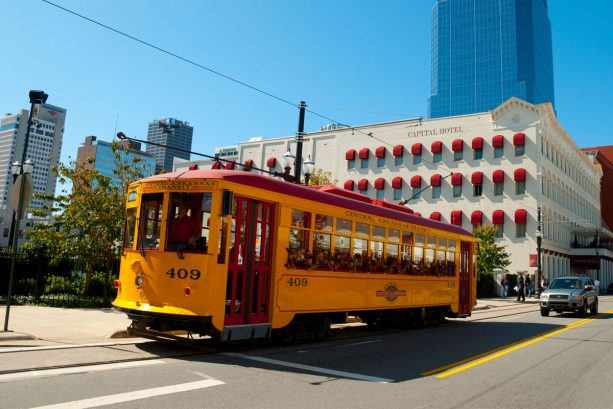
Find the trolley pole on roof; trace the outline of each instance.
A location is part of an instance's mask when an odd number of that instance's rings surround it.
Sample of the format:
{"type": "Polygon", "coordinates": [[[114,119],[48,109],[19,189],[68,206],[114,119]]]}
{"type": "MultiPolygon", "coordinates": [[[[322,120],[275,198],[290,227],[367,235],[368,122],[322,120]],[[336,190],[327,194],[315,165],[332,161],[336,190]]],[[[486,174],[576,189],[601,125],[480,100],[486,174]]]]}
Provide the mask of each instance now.
{"type": "Polygon", "coordinates": [[[299,118],[298,131],[295,139],[297,144],[296,157],[295,167],[294,172],[294,176],[296,183],[300,183],[301,172],[302,164],[302,146],[304,138],[304,123],[306,104],[303,100],[302,102],[301,100],[299,108],[299,118]]]}

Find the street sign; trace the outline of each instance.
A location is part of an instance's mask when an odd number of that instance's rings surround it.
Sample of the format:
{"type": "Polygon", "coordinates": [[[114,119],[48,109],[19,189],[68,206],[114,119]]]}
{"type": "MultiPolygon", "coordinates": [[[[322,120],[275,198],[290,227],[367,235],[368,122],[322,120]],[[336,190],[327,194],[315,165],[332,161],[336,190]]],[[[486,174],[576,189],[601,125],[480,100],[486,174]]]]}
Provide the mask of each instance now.
{"type": "MultiPolygon", "coordinates": [[[[33,190],[33,186],[31,174],[19,174],[12,187],[11,192],[10,206],[15,210],[15,216],[17,220],[21,218],[17,215],[19,204],[20,190],[22,185],[21,178],[25,176],[24,184],[23,206],[22,208],[25,215],[25,212],[29,206],[32,198],[33,190]]],[[[23,214],[20,216],[23,217],[23,214]]]]}

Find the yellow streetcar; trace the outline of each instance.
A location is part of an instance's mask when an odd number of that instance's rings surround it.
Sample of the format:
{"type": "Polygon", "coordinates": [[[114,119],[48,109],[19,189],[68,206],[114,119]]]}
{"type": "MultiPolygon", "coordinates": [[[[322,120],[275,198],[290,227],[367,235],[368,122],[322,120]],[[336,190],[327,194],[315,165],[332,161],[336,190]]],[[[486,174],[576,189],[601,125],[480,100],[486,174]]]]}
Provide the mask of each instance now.
{"type": "Polygon", "coordinates": [[[307,187],[243,171],[194,169],[149,177],[131,184],[127,200],[126,234],[119,278],[115,283],[118,293],[112,305],[127,314],[138,331],[186,331],[224,341],[269,338],[275,336],[317,338],[327,335],[331,323],[343,321],[349,313],[372,325],[381,322],[439,322],[445,317],[469,317],[476,302],[476,281],[473,257],[475,241],[472,235],[459,227],[420,217],[406,207],[375,199],[337,187],[307,187]]]}

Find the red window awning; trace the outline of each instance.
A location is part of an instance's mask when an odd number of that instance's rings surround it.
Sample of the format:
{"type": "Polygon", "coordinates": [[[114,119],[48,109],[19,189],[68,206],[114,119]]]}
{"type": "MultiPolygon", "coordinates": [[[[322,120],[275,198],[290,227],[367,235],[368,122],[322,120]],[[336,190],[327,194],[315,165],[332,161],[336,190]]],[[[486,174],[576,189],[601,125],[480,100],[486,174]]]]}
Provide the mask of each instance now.
{"type": "Polygon", "coordinates": [[[455,152],[459,152],[463,151],[463,147],[464,143],[462,139],[454,139],[452,143],[452,150],[455,152]]]}
{"type": "Polygon", "coordinates": [[[526,170],[523,168],[519,168],[514,171],[514,181],[518,182],[527,180],[526,179],[526,170]]]}
{"type": "Polygon", "coordinates": [[[222,163],[220,161],[216,161],[212,163],[211,169],[222,169],[223,167],[222,163]]]}
{"type": "Polygon", "coordinates": [[[483,173],[479,171],[475,171],[477,172],[473,172],[471,176],[471,183],[474,184],[482,184],[483,182],[483,173]]]}
{"type": "Polygon", "coordinates": [[[267,159],[267,166],[270,167],[275,167],[276,165],[276,157],[271,157],[267,159]]]}
{"type": "Polygon", "coordinates": [[[513,144],[516,145],[524,145],[525,143],[525,134],[523,133],[515,133],[513,137],[513,144]]]}
{"type": "Polygon", "coordinates": [[[495,148],[499,148],[504,147],[504,136],[502,135],[495,135],[492,140],[492,146],[495,148]]]}
{"type": "Polygon", "coordinates": [[[459,226],[461,227],[463,214],[461,210],[453,210],[451,213],[451,224],[459,226]]]}
{"type": "Polygon", "coordinates": [[[376,190],[380,190],[384,189],[385,183],[385,179],[383,178],[377,178],[374,182],[374,187],[376,190]]]}
{"type": "Polygon", "coordinates": [[[235,169],[235,163],[233,162],[226,162],[225,164],[225,168],[229,170],[231,170],[235,169]]]}
{"type": "Polygon", "coordinates": [[[410,186],[413,188],[417,188],[421,187],[422,180],[421,176],[413,176],[410,181],[410,186]]]}
{"type": "Polygon", "coordinates": [[[471,146],[472,146],[472,149],[483,149],[483,147],[484,141],[482,137],[476,137],[474,138],[473,138],[471,146]]]}
{"type": "Polygon", "coordinates": [[[346,151],[346,160],[355,160],[356,156],[356,150],[354,149],[350,149],[346,151]]]}
{"type": "Polygon", "coordinates": [[[471,224],[474,225],[481,225],[482,223],[483,215],[482,211],[478,210],[471,212],[471,224]]]}
{"type": "Polygon", "coordinates": [[[248,159],[244,162],[244,166],[247,167],[253,167],[254,161],[252,159],[248,159]]]}
{"type": "Polygon", "coordinates": [[[524,209],[519,209],[515,211],[515,215],[514,219],[516,224],[525,224],[527,221],[527,211],[524,209]]]}
{"type": "Polygon", "coordinates": [[[404,148],[403,145],[395,145],[393,148],[393,156],[398,157],[403,155],[404,148]]]}
{"type": "Polygon", "coordinates": [[[367,148],[363,148],[359,151],[359,155],[358,155],[360,159],[368,159],[369,155],[369,149],[367,148]]]}
{"type": "Polygon", "coordinates": [[[431,145],[431,152],[434,153],[441,153],[442,151],[442,142],[440,141],[433,141],[431,145]]]}
{"type": "Polygon", "coordinates": [[[451,183],[453,186],[457,186],[462,185],[462,174],[460,173],[453,173],[451,179],[451,183]]]}
{"type": "Polygon", "coordinates": [[[348,180],[344,182],[344,189],[352,191],[354,190],[354,181],[352,180],[348,180]]]}
{"type": "Polygon", "coordinates": [[[393,189],[401,188],[403,182],[402,177],[396,177],[392,179],[392,183],[391,184],[393,189]]]}
{"type": "Polygon", "coordinates": [[[384,146],[380,146],[376,148],[375,152],[375,156],[378,158],[385,158],[386,154],[386,149],[384,146]]]}
{"type": "Polygon", "coordinates": [[[358,181],[358,190],[363,191],[368,190],[368,180],[366,179],[362,179],[358,181]]]}
{"type": "Polygon", "coordinates": [[[432,212],[429,218],[433,220],[441,221],[441,213],[439,212],[432,212]]]}
{"type": "Polygon", "coordinates": [[[411,153],[414,155],[421,155],[422,153],[422,144],[420,143],[416,143],[412,145],[411,149],[411,153]]]}
{"type": "Polygon", "coordinates": [[[495,172],[494,170],[492,177],[492,181],[495,183],[503,183],[505,175],[503,170],[496,170],[495,172]]]}
{"type": "Polygon", "coordinates": [[[441,186],[442,178],[443,177],[439,174],[435,174],[431,176],[430,181],[430,185],[433,186],[441,186]]]}
{"type": "Polygon", "coordinates": [[[504,217],[505,215],[503,210],[495,210],[492,214],[492,223],[497,225],[504,224],[504,217]]]}

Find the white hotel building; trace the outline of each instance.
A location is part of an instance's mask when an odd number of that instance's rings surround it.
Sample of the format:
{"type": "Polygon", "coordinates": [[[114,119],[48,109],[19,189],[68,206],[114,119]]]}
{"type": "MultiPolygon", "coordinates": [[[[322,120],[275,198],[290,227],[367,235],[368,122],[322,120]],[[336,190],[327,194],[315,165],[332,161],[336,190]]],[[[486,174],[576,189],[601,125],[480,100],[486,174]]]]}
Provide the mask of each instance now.
{"type": "MultiPolygon", "coordinates": [[[[477,224],[498,226],[497,244],[505,247],[511,261],[507,272],[536,274],[538,210],[540,206],[542,225],[542,271],[547,279],[573,273],[587,274],[600,280],[602,289],[613,281],[613,234],[601,226],[600,196],[602,169],[596,160],[579,149],[574,141],[558,122],[550,104],[533,105],[514,97],[490,112],[435,119],[415,119],[368,125],[333,129],[305,134],[303,146],[303,158],[311,157],[316,167],[330,172],[340,187],[397,203],[408,199],[406,205],[421,215],[457,225],[469,231],[477,224]],[[595,237],[609,244],[599,248],[588,244],[595,237]]],[[[282,172],[281,157],[289,149],[296,154],[296,144],[294,136],[245,142],[238,145],[238,163],[252,163],[255,168],[282,172]]]]}

